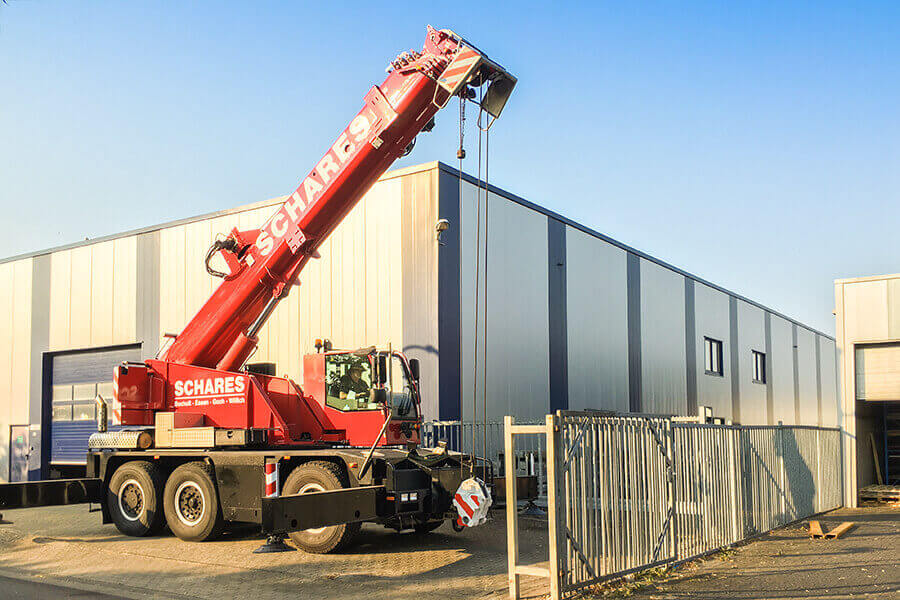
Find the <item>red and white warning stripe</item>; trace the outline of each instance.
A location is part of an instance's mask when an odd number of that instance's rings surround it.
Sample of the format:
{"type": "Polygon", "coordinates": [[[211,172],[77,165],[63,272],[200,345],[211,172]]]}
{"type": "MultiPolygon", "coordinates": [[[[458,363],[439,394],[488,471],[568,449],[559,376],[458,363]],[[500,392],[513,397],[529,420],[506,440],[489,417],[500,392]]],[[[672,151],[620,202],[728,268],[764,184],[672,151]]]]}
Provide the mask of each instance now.
{"type": "Polygon", "coordinates": [[[279,470],[277,462],[266,462],[264,467],[265,471],[265,497],[277,497],[280,495],[279,482],[279,470]]]}
{"type": "Polygon", "coordinates": [[[481,56],[478,52],[467,46],[461,46],[459,51],[448,66],[443,72],[438,79],[438,83],[452,95],[456,92],[472,71],[478,66],[481,56]]]}
{"type": "Polygon", "coordinates": [[[121,403],[118,398],[118,378],[116,373],[113,382],[112,416],[112,424],[117,425],[122,425],[121,408],[121,403]]]}

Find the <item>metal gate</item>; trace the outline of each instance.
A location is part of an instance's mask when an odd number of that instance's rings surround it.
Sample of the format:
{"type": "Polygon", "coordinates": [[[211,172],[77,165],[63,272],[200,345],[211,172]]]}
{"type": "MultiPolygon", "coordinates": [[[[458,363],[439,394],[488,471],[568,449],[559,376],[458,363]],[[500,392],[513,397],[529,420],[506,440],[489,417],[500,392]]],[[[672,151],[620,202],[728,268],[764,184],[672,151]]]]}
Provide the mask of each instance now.
{"type": "Polygon", "coordinates": [[[613,574],[621,575],[671,562],[675,554],[672,524],[674,514],[672,428],[668,418],[600,416],[595,413],[566,413],[562,414],[555,425],[562,455],[556,472],[557,488],[565,499],[562,508],[565,551],[560,557],[559,570],[563,588],[569,591],[593,584],[613,574]]]}

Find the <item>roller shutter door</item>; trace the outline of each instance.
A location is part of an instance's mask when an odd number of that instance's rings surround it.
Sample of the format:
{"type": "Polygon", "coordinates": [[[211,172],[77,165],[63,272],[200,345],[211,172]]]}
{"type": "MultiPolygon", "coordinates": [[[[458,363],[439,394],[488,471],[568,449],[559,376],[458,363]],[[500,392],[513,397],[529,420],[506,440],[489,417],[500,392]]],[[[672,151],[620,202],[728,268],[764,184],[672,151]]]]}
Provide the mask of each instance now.
{"type": "Polygon", "coordinates": [[[857,346],[855,353],[856,385],[856,396],[858,400],[879,401],[900,401],[900,343],[857,346]]]}
{"type": "MultiPolygon", "coordinates": [[[[141,353],[139,344],[109,349],[58,354],[52,358],[51,369],[51,464],[85,464],[88,437],[97,430],[95,397],[98,393],[107,399],[112,399],[112,381],[114,367],[124,361],[141,361],[141,353]]],[[[111,429],[115,429],[116,423],[110,422],[111,429]]]]}

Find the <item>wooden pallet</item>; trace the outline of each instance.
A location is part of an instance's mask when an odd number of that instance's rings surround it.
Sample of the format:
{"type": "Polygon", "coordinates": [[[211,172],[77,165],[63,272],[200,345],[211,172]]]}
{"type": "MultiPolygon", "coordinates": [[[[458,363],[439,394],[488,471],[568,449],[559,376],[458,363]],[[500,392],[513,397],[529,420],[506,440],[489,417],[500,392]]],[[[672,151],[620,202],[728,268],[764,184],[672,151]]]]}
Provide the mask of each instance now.
{"type": "Polygon", "coordinates": [[[825,532],[818,521],[813,520],[809,522],[809,529],[810,537],[814,539],[835,539],[839,538],[852,528],[856,524],[853,522],[844,522],[829,531],[825,532]]]}
{"type": "Polygon", "coordinates": [[[900,501],[900,486],[892,485],[870,485],[859,490],[859,496],[860,500],[877,500],[900,501]]]}

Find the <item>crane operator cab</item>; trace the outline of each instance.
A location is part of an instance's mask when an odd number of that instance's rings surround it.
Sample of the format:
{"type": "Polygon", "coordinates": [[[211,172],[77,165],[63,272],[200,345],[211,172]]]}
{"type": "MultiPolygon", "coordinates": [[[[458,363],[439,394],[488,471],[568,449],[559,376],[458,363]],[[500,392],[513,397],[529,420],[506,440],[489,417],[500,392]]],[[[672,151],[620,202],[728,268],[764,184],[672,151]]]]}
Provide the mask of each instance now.
{"type": "Polygon", "coordinates": [[[419,365],[416,359],[409,360],[403,353],[371,347],[353,351],[336,351],[323,344],[321,352],[305,356],[304,364],[304,392],[316,398],[323,407],[329,419],[337,429],[346,429],[350,445],[370,445],[387,418],[389,422],[380,445],[404,445],[419,442],[420,418],[419,365]]]}

